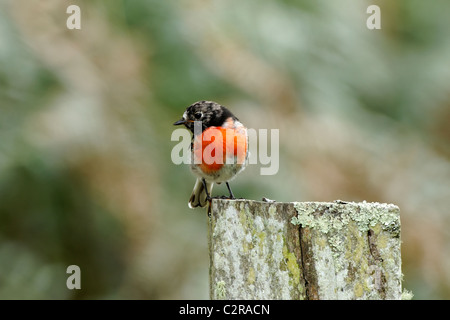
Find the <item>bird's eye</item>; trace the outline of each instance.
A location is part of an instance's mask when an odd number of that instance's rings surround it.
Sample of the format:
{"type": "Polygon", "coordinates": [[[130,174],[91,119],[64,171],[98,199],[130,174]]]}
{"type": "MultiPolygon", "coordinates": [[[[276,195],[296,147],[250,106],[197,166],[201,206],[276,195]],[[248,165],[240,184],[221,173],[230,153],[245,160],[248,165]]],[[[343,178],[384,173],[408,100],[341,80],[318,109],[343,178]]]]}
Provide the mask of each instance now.
{"type": "Polygon", "coordinates": [[[201,113],[203,112],[197,112],[194,114],[194,118],[197,119],[197,120],[201,118],[203,114],[201,113]]]}

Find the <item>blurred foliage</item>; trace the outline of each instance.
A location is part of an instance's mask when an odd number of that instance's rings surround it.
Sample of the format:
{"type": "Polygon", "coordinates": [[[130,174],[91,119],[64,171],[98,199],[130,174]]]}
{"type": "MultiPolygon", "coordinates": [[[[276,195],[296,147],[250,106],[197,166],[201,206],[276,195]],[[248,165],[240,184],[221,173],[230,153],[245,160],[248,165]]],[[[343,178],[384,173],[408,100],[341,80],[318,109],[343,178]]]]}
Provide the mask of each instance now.
{"type": "MultiPolygon", "coordinates": [[[[280,128],[280,170],[276,176],[260,176],[258,165],[250,166],[231,184],[237,196],[260,200],[264,196],[281,201],[330,201],[335,200],[393,202],[402,209],[402,248],[404,285],[418,299],[450,299],[450,131],[448,123],[450,116],[450,2],[439,0],[425,3],[419,0],[375,0],[229,1],[75,0],[0,0],[0,299],[149,299],[208,298],[208,260],[205,211],[188,209],[187,202],[195,179],[186,166],[176,166],[170,161],[172,123],[179,118],[186,107],[197,100],[215,100],[229,107],[249,128],[280,128]],[[72,264],[81,266],[83,290],[66,289],[66,267],[72,264]],[[81,6],[82,30],[66,29],[66,9],[71,3],[81,6]],[[382,30],[366,29],[367,7],[371,4],[379,4],[382,14],[382,30]]],[[[217,186],[214,193],[226,192],[223,186],[217,186]]]]}

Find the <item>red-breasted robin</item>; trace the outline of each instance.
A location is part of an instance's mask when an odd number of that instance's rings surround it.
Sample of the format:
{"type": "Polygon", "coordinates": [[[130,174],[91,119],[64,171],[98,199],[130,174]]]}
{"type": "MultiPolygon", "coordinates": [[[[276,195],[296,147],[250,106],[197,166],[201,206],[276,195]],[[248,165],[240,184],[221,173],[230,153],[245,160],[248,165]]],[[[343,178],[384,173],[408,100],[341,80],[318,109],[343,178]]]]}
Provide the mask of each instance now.
{"type": "Polygon", "coordinates": [[[247,128],[225,107],[213,101],[200,101],[193,104],[186,109],[181,120],[175,122],[174,125],[185,125],[187,129],[193,133],[191,147],[191,170],[197,177],[193,191],[188,203],[189,208],[204,207],[211,198],[211,194],[214,182],[219,184],[225,181],[230,195],[230,199],[235,199],[228,182],[244,169],[247,163],[248,157],[248,141],[247,128]]]}

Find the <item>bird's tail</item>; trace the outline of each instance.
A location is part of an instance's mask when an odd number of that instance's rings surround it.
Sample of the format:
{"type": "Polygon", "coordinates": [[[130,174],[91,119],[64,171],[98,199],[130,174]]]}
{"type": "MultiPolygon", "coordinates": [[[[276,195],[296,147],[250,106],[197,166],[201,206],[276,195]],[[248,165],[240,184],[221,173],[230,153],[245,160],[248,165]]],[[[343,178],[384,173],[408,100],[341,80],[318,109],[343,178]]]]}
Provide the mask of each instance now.
{"type": "MultiPolygon", "coordinates": [[[[208,201],[207,200],[207,194],[201,179],[197,178],[192,194],[189,200],[188,205],[191,209],[198,207],[205,207],[208,201]]],[[[208,191],[208,193],[211,197],[211,194],[213,186],[213,182],[206,182],[206,186],[208,191]]]]}

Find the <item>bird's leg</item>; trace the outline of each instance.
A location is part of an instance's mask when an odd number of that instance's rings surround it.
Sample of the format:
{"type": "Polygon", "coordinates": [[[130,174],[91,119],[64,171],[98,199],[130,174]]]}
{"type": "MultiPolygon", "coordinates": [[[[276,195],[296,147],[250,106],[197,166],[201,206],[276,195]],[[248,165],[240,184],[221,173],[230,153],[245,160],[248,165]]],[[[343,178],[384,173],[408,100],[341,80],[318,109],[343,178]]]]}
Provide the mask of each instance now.
{"type": "Polygon", "coordinates": [[[203,186],[205,190],[206,194],[207,195],[206,200],[211,201],[211,197],[210,196],[207,188],[205,179],[203,177],[202,182],[203,186]]]}
{"type": "Polygon", "coordinates": [[[207,214],[209,218],[211,216],[211,212],[212,198],[210,196],[207,188],[205,179],[203,177],[202,182],[203,186],[205,190],[207,196],[206,199],[208,201],[209,205],[207,209],[207,214]]]}
{"type": "Polygon", "coordinates": [[[235,199],[235,198],[229,185],[227,181],[226,184],[226,185],[230,194],[230,199],[235,199]]]}

